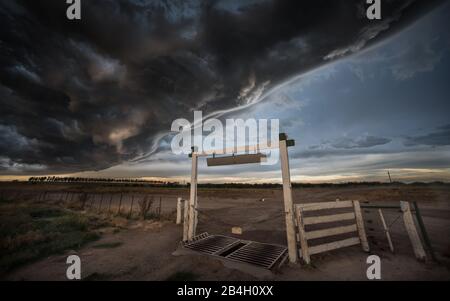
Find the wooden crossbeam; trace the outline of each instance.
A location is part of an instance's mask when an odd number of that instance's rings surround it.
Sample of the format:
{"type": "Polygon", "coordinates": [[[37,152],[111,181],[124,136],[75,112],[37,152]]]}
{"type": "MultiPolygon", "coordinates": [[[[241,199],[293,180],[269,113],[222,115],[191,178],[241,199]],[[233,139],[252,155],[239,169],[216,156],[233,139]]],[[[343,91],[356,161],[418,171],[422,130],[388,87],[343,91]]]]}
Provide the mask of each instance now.
{"type": "Polygon", "coordinates": [[[347,213],[331,215],[318,216],[314,217],[305,217],[304,220],[304,224],[307,225],[311,225],[325,223],[341,221],[350,220],[355,219],[355,215],[352,211],[351,213],[347,213]]]}
{"type": "Polygon", "coordinates": [[[277,140],[268,141],[264,143],[261,143],[253,145],[235,146],[218,149],[212,150],[203,150],[199,151],[197,147],[193,147],[193,153],[196,153],[197,156],[200,157],[215,155],[235,154],[242,153],[257,153],[263,150],[267,150],[278,149],[280,148],[280,141],[285,141],[285,147],[291,147],[295,146],[295,140],[288,139],[286,134],[282,133],[281,132],[279,141],[277,140]]]}
{"type": "Polygon", "coordinates": [[[386,223],[384,216],[382,212],[382,209],[378,209],[378,211],[382,224],[384,230],[388,241],[391,252],[394,253],[394,248],[390,234],[389,229],[386,223]]]}
{"type": "Polygon", "coordinates": [[[350,238],[342,240],[324,244],[315,246],[309,247],[309,254],[312,255],[320,253],[337,249],[351,246],[360,244],[360,241],[358,237],[352,237],[354,238],[350,238]]]}
{"type": "Polygon", "coordinates": [[[306,237],[309,241],[309,239],[314,239],[332,236],[337,235],[354,232],[357,232],[357,228],[356,224],[355,224],[348,226],[344,226],[319,230],[311,231],[306,233],[306,237]]]}
{"type": "Polygon", "coordinates": [[[279,141],[271,141],[265,144],[261,144],[241,146],[234,146],[220,149],[210,150],[205,150],[199,151],[195,148],[194,151],[198,157],[202,157],[216,155],[236,154],[241,153],[257,153],[260,151],[264,150],[279,149],[279,141]]]}
{"type": "Polygon", "coordinates": [[[332,202],[314,203],[310,204],[306,203],[307,204],[297,204],[296,206],[301,207],[304,212],[309,211],[313,211],[329,209],[345,208],[349,208],[354,206],[352,201],[335,201],[337,202],[332,202]]]}
{"type": "Polygon", "coordinates": [[[207,158],[207,166],[216,166],[235,165],[244,164],[259,163],[266,159],[266,155],[264,154],[259,153],[257,154],[246,154],[236,155],[221,157],[215,157],[207,158]]]}

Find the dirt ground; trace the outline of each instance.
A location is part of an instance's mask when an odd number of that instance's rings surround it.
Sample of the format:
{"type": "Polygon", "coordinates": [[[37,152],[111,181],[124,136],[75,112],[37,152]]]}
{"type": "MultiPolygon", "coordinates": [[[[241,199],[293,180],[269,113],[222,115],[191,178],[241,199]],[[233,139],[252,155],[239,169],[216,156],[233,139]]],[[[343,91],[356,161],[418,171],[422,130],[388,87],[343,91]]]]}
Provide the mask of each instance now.
{"type": "MultiPolygon", "coordinates": [[[[72,253],[81,257],[82,277],[87,280],[273,280],[367,280],[366,273],[368,265],[366,261],[368,254],[363,252],[359,245],[313,256],[311,266],[286,264],[271,272],[255,269],[245,265],[235,264],[207,256],[181,251],[179,242],[182,238],[182,226],[170,221],[143,221],[118,218],[118,222],[123,224],[120,232],[104,229],[100,240],[86,245],[78,250],[69,250],[64,254],[54,255],[16,269],[6,276],[8,280],[66,280],[66,257],[72,253]],[[99,248],[102,244],[109,247],[99,248]]],[[[371,204],[395,205],[401,200],[418,202],[428,234],[439,262],[432,261],[420,262],[416,260],[398,209],[383,210],[386,220],[390,228],[396,254],[391,254],[376,210],[362,209],[372,254],[380,256],[382,280],[450,280],[450,185],[424,186],[405,186],[400,189],[380,186],[367,186],[294,189],[294,203],[342,200],[360,200],[362,205],[371,204]]],[[[198,194],[200,211],[197,233],[221,234],[254,241],[286,245],[285,227],[281,189],[200,189],[198,194]],[[243,235],[231,235],[232,226],[242,227],[243,235]]],[[[164,212],[174,212],[177,196],[188,198],[188,189],[134,188],[131,193],[147,193],[162,196],[162,207],[164,212]]],[[[71,188],[67,185],[42,187],[25,184],[20,190],[37,193],[41,190],[64,191],[71,188]]]]}

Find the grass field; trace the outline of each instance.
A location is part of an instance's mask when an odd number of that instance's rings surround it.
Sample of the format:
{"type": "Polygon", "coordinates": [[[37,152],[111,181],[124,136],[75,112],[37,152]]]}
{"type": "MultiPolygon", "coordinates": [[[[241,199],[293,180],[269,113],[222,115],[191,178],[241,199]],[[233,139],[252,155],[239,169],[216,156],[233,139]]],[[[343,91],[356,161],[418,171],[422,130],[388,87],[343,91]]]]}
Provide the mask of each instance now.
{"type": "Polygon", "coordinates": [[[38,202],[23,201],[17,200],[13,202],[11,201],[0,200],[0,217],[1,221],[0,230],[0,273],[2,274],[7,272],[13,268],[49,255],[61,252],[68,249],[75,249],[79,248],[88,242],[98,239],[99,237],[95,230],[100,227],[105,226],[106,222],[97,216],[86,214],[58,206],[57,204],[38,202]]]}

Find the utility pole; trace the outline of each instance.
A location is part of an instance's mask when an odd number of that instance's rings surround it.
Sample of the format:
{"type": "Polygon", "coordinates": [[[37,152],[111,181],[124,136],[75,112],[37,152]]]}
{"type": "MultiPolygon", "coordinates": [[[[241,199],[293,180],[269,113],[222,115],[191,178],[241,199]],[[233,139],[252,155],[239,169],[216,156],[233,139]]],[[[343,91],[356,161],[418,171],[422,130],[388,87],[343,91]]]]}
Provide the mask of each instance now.
{"type": "Polygon", "coordinates": [[[390,174],[389,170],[387,171],[390,183],[392,183],[391,175],[390,174]]]}

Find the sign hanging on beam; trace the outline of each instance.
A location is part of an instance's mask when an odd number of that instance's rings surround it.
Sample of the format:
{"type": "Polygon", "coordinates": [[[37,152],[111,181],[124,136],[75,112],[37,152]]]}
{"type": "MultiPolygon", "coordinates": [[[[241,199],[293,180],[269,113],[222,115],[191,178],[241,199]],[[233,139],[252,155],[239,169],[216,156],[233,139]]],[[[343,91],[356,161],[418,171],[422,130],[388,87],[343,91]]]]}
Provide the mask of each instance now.
{"type": "Polygon", "coordinates": [[[207,158],[207,166],[214,166],[235,165],[244,164],[259,163],[266,159],[266,155],[264,154],[259,153],[255,154],[245,154],[228,156],[220,157],[215,157],[207,158]]]}

